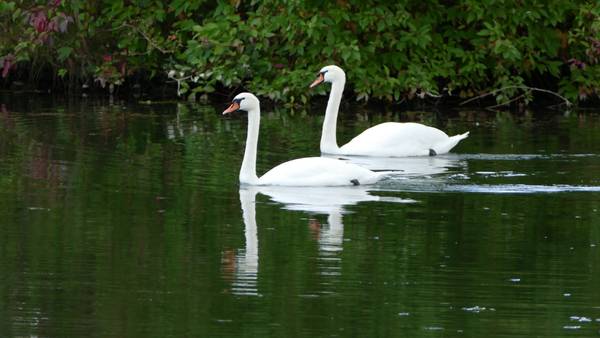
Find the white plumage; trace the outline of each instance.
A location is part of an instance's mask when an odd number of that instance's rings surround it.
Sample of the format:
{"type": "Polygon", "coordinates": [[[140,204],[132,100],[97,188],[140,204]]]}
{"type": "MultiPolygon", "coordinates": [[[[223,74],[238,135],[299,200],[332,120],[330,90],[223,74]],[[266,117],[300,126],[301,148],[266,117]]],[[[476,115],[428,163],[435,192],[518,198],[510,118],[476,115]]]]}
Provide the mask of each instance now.
{"type": "Polygon", "coordinates": [[[241,93],[236,96],[230,106],[223,114],[227,114],[239,110],[248,112],[248,131],[244,156],[239,176],[240,183],[252,185],[310,186],[343,186],[371,184],[376,182],[383,177],[385,173],[377,173],[367,169],[351,163],[335,159],[320,157],[311,157],[292,160],[276,166],[259,178],[256,174],[256,159],[260,120],[260,107],[259,100],[252,93],[241,93]]]}
{"type": "Polygon", "coordinates": [[[366,130],[341,147],[337,146],[336,131],[337,117],[345,83],[345,73],[340,67],[333,65],[321,68],[318,77],[311,85],[311,88],[323,82],[330,82],[332,85],[323,126],[320,147],[322,153],[329,154],[392,157],[418,156],[436,154],[443,154],[449,152],[461,140],[468,137],[469,132],[451,137],[439,129],[412,122],[406,123],[388,122],[377,125],[366,130]]]}

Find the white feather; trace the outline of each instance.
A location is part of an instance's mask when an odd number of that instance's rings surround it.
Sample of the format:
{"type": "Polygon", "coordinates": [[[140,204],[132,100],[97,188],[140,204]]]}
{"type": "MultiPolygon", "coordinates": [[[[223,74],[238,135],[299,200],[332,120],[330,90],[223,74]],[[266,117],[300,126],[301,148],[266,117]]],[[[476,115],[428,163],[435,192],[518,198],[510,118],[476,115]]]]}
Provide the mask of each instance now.
{"type": "MultiPolygon", "coordinates": [[[[343,186],[373,184],[387,174],[378,173],[348,162],[330,158],[318,157],[302,158],[283,163],[270,170],[259,178],[256,174],[256,158],[260,121],[260,107],[259,100],[251,93],[240,93],[234,99],[234,103],[239,105],[239,109],[248,112],[248,131],[244,156],[239,176],[240,182],[244,184],[255,185],[306,186],[343,186]]],[[[223,113],[229,113],[236,107],[233,105],[223,113]]]]}
{"type": "Polygon", "coordinates": [[[322,78],[324,82],[330,82],[332,85],[323,125],[320,147],[321,152],[327,154],[370,156],[391,157],[420,156],[429,155],[430,149],[439,154],[444,154],[450,151],[461,140],[468,137],[469,132],[451,137],[439,129],[416,123],[406,123],[388,122],[377,125],[366,130],[341,147],[338,146],[336,138],[336,128],[338,112],[345,83],[345,73],[339,66],[331,65],[321,69],[322,78]]]}

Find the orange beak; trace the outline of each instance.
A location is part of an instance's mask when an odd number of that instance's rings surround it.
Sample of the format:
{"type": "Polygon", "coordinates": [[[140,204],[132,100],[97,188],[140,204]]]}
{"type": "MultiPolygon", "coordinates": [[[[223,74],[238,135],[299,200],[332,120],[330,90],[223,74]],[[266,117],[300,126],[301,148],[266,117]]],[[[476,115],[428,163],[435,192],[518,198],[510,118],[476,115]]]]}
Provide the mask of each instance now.
{"type": "Polygon", "coordinates": [[[229,114],[238,110],[240,107],[239,103],[235,102],[232,102],[230,106],[222,113],[224,115],[229,114]]]}
{"type": "Polygon", "coordinates": [[[309,88],[312,88],[320,84],[324,81],[324,75],[323,73],[319,73],[318,77],[310,84],[309,88]]]}

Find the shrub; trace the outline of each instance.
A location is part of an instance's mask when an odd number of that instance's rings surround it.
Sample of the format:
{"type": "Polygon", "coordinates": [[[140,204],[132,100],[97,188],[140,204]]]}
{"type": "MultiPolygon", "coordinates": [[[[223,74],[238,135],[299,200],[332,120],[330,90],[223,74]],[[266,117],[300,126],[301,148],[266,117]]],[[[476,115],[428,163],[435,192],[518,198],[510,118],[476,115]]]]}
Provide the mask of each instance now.
{"type": "Polygon", "coordinates": [[[555,91],[576,102],[598,96],[600,81],[600,5],[595,1],[492,1],[466,0],[451,2],[441,0],[388,2],[339,0],[334,2],[304,0],[288,1],[224,1],[183,0],[159,1],[146,0],[128,1],[105,0],[37,1],[12,0],[0,3],[0,24],[5,33],[0,39],[0,62],[3,78],[36,80],[41,69],[51,69],[56,82],[72,86],[93,81],[99,85],[119,85],[137,73],[177,82],[179,95],[206,95],[223,88],[229,91],[249,90],[276,101],[306,102],[309,96],[326,90],[306,91],[307,85],[323,65],[335,63],[347,70],[348,86],[353,89],[356,99],[395,101],[420,95],[471,97],[496,90],[498,103],[516,99],[531,100],[531,87],[555,91]]]}

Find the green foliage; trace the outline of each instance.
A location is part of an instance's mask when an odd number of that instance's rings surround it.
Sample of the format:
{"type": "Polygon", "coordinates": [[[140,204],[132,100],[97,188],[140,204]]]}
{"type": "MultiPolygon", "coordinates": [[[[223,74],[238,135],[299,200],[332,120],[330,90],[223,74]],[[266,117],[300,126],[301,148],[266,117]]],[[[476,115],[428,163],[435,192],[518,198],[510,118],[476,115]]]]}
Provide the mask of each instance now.
{"type": "Polygon", "coordinates": [[[598,96],[600,83],[600,5],[595,1],[494,1],[464,0],[450,3],[437,0],[384,2],[343,0],[324,3],[310,0],[282,1],[220,1],[188,0],[154,1],[150,0],[42,1],[32,8],[29,1],[16,0],[0,3],[0,25],[6,33],[0,39],[0,55],[5,74],[17,64],[35,74],[35,66],[50,65],[57,75],[69,75],[71,81],[85,81],[92,78],[102,84],[120,84],[137,71],[177,81],[179,95],[201,95],[213,93],[221,87],[236,91],[243,88],[276,101],[306,102],[309,95],[323,93],[326,89],[306,90],[307,85],[322,66],[335,62],[347,71],[348,84],[354,91],[358,100],[376,99],[393,101],[425,94],[469,97],[504,88],[496,98],[500,104],[523,95],[529,101],[528,86],[553,90],[575,101],[598,96]],[[33,15],[43,15],[47,22],[56,22],[56,30],[30,20],[33,15]]]}

